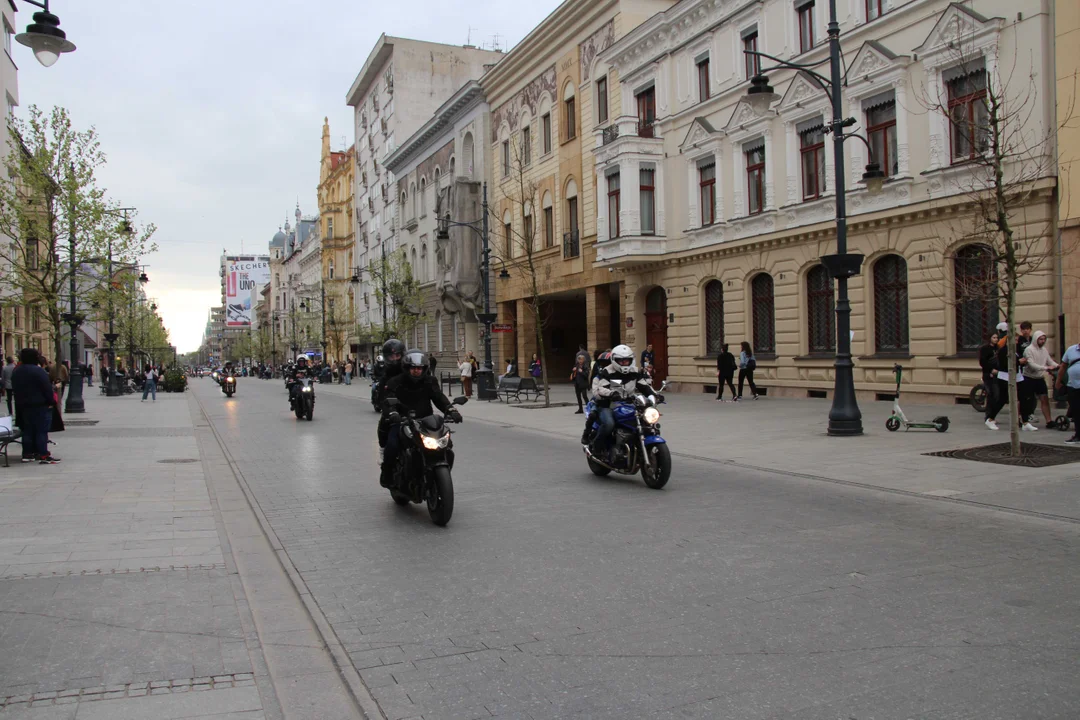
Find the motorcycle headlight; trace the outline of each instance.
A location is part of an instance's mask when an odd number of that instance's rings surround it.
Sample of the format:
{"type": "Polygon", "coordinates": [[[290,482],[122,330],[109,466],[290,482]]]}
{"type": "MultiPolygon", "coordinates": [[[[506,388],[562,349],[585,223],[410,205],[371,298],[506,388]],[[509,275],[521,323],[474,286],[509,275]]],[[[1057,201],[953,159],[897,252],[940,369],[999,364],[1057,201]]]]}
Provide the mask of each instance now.
{"type": "Polygon", "coordinates": [[[646,422],[651,425],[657,423],[660,418],[660,413],[655,407],[649,407],[644,411],[643,416],[646,422]]]}
{"type": "Polygon", "coordinates": [[[304,392],[308,392],[308,393],[312,392],[312,388],[310,386],[306,386],[302,388],[303,393],[304,392]]]}
{"type": "Polygon", "coordinates": [[[422,436],[422,441],[425,448],[429,450],[435,450],[445,448],[449,441],[449,434],[437,438],[427,435],[422,436]]]}
{"type": "Polygon", "coordinates": [[[235,382],[235,378],[233,377],[228,377],[226,381],[230,383],[235,382]]]}

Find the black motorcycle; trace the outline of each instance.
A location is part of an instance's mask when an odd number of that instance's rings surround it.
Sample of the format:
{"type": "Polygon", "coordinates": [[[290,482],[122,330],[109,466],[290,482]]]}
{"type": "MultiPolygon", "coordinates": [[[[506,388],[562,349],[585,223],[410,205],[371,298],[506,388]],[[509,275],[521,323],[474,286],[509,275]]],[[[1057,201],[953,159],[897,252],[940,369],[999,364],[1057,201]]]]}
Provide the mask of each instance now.
{"type": "Polygon", "coordinates": [[[381,410],[378,399],[382,388],[382,380],[374,380],[371,384],[371,393],[370,397],[372,406],[376,413],[381,413],[381,410]]]}
{"type": "Polygon", "coordinates": [[[315,401],[314,384],[311,378],[305,376],[301,376],[295,380],[295,388],[292,399],[292,407],[297,419],[303,419],[312,420],[315,401]]]}
{"type": "Polygon", "coordinates": [[[221,381],[221,388],[225,395],[231,398],[236,391],[236,380],[235,376],[230,374],[231,375],[223,375],[221,381]]]}
{"type": "MultiPolygon", "coordinates": [[[[418,420],[412,411],[404,418],[397,410],[402,404],[395,398],[389,398],[386,402],[391,411],[390,422],[399,424],[402,449],[391,472],[392,480],[391,495],[396,504],[403,506],[412,503],[426,503],[430,517],[434,524],[444,527],[449,521],[453,511],[454,498],[451,472],[454,462],[453,444],[447,418],[436,414],[418,420]]],[[[453,405],[463,405],[469,400],[463,396],[453,400],[453,405]]]]}

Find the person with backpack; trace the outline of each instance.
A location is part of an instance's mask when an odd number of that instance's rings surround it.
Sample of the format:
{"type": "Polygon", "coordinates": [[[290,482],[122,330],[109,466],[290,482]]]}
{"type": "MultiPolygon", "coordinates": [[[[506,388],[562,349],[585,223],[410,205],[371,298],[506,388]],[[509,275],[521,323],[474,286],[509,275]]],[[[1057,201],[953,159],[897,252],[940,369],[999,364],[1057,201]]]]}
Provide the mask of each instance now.
{"type": "Polygon", "coordinates": [[[752,395],[752,399],[758,399],[757,389],[753,378],[753,374],[756,367],[756,360],[754,356],[752,348],[749,342],[743,341],[741,344],[741,348],[739,364],[738,387],[738,394],[735,398],[736,403],[742,398],[743,390],[744,380],[748,382],[752,395]]]}
{"type": "Polygon", "coordinates": [[[156,385],[158,378],[158,371],[150,364],[146,364],[144,373],[145,381],[143,387],[143,394],[141,402],[145,402],[148,395],[152,394],[153,402],[156,402],[156,385]]]}
{"type": "Polygon", "coordinates": [[[1061,365],[1058,371],[1055,386],[1059,390],[1064,388],[1067,392],[1068,404],[1068,413],[1073,422],[1073,435],[1064,442],[1070,445],[1080,444],[1080,343],[1067,349],[1062,358],[1061,365]]]}
{"type": "Polygon", "coordinates": [[[722,350],[717,357],[718,383],[718,391],[716,400],[724,403],[723,392],[725,384],[730,388],[733,401],[737,400],[737,396],[733,381],[737,365],[733,355],[729,350],[729,344],[722,344],[722,350]]]}

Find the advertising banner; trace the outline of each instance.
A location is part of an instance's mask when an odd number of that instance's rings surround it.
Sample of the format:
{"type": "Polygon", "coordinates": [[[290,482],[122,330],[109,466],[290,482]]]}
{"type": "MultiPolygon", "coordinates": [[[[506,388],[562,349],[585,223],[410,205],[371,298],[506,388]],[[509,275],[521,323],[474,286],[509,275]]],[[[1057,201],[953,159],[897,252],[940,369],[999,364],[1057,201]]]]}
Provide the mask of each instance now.
{"type": "Polygon", "coordinates": [[[268,259],[250,260],[236,260],[226,258],[226,327],[250,327],[255,306],[258,302],[260,289],[270,280],[270,265],[268,259]]]}

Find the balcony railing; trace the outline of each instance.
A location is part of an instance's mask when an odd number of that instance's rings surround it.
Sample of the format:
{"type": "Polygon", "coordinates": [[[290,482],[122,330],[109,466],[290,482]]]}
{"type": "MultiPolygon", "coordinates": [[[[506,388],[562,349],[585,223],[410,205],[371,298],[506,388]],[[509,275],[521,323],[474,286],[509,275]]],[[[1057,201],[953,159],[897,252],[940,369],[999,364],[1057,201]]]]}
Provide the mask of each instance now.
{"type": "Polygon", "coordinates": [[[613,125],[603,129],[602,140],[602,145],[607,145],[616,140],[619,136],[619,129],[618,125],[613,125]]]}
{"type": "Polygon", "coordinates": [[[655,132],[655,125],[651,122],[647,122],[639,121],[637,124],[637,135],[642,138],[652,138],[656,137],[655,132]]]}
{"type": "Polygon", "coordinates": [[[580,256],[580,239],[578,229],[571,232],[564,233],[563,240],[563,253],[564,259],[568,259],[575,258],[580,256]]]}

